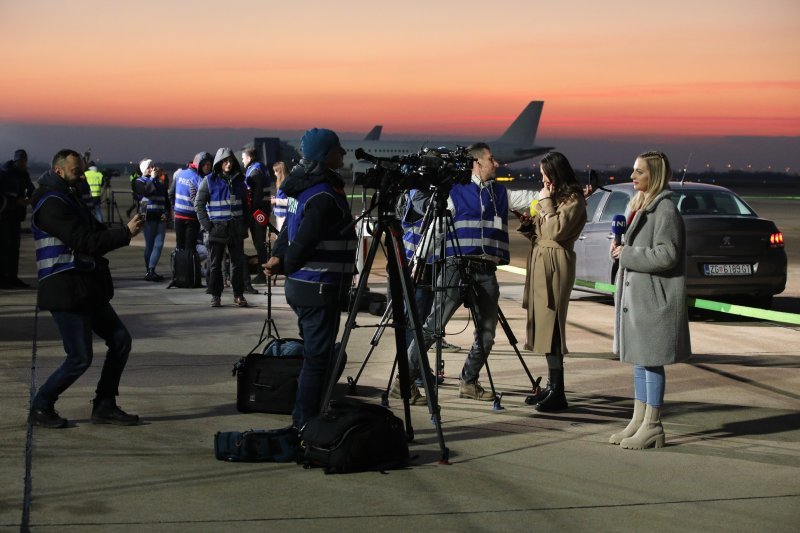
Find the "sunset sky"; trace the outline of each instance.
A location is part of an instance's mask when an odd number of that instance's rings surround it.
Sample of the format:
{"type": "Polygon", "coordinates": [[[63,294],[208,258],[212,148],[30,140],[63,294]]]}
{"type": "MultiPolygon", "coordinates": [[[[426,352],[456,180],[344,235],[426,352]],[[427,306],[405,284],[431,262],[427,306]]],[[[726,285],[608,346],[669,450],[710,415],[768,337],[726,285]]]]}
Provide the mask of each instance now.
{"type": "Polygon", "coordinates": [[[586,1],[562,0],[430,1],[275,1],[139,0],[135,2],[0,0],[0,85],[0,124],[79,124],[140,127],[252,127],[274,129],[301,129],[318,124],[344,131],[366,131],[377,122],[384,125],[384,133],[499,134],[529,100],[546,100],[538,138],[597,138],[611,136],[695,136],[700,135],[799,136],[800,127],[800,0],[586,1]]]}

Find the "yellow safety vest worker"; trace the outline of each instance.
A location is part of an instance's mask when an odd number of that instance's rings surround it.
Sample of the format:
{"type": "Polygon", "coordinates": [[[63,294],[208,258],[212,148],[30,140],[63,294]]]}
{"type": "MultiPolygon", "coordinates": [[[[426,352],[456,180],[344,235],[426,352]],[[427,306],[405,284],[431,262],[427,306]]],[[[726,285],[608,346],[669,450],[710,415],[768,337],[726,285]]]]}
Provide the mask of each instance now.
{"type": "Polygon", "coordinates": [[[92,197],[97,198],[101,196],[102,183],[103,179],[103,174],[94,168],[94,170],[90,168],[84,172],[85,177],[90,189],[92,197]]]}

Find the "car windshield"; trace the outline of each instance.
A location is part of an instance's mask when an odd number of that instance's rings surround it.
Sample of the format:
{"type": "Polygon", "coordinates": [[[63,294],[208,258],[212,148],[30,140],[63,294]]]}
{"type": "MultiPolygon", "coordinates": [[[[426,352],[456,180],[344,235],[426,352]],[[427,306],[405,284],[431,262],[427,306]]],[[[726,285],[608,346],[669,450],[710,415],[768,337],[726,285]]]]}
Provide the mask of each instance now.
{"type": "Polygon", "coordinates": [[[750,209],[740,198],[730,191],[692,190],[685,190],[680,192],[673,192],[672,199],[680,213],[687,215],[722,215],[745,216],[756,216],[755,212],[750,209]]]}

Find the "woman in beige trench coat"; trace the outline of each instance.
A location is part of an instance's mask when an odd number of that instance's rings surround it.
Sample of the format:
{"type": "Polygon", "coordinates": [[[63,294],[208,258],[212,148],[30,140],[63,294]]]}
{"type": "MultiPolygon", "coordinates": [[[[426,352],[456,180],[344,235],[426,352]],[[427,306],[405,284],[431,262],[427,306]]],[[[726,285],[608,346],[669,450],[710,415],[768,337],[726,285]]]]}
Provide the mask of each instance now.
{"type": "Polygon", "coordinates": [[[576,260],[573,245],[580,235],[586,221],[586,207],[581,187],[568,160],[559,152],[549,152],[540,163],[543,186],[540,192],[536,215],[532,212],[530,221],[524,221],[520,230],[532,240],[523,298],[523,307],[527,309],[527,340],[525,348],[534,352],[545,354],[548,367],[548,384],[546,388],[526,398],[527,404],[536,406],[537,411],[546,412],[560,411],[567,408],[564,386],[563,358],[567,350],[565,332],[566,318],[570,295],[575,279],[576,260]]]}

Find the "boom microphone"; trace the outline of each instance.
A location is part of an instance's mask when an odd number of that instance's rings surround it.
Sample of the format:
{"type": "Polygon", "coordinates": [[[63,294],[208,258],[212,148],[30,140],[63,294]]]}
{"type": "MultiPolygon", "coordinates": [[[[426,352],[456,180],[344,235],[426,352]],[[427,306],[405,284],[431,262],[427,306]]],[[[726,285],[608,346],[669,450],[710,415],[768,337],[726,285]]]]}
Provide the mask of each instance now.
{"type": "Polygon", "coordinates": [[[626,217],[623,215],[618,214],[613,216],[612,220],[611,231],[614,236],[614,241],[616,246],[622,245],[622,235],[626,232],[627,226],[626,217]]]}

